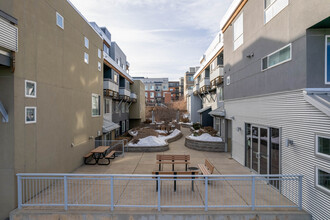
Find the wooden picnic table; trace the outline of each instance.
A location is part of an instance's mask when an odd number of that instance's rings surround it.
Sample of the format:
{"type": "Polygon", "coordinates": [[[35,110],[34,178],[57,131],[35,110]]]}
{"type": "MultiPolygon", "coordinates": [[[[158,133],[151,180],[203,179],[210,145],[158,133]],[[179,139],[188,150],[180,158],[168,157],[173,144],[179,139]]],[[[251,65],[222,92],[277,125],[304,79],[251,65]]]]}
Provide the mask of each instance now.
{"type": "Polygon", "coordinates": [[[98,162],[98,161],[106,156],[107,150],[111,147],[107,146],[100,146],[96,148],[91,151],[92,154],[93,152],[93,157],[95,160],[97,164],[98,162]]]}

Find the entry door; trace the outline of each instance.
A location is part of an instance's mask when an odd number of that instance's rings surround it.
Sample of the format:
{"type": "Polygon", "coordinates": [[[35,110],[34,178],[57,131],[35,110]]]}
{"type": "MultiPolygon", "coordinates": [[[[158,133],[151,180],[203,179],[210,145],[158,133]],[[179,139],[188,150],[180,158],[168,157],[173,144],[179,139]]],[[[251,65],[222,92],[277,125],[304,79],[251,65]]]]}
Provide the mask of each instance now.
{"type": "Polygon", "coordinates": [[[268,159],[269,151],[268,153],[269,145],[269,129],[264,127],[254,126],[252,126],[252,142],[251,163],[251,167],[256,173],[263,174],[268,174],[268,159]]]}

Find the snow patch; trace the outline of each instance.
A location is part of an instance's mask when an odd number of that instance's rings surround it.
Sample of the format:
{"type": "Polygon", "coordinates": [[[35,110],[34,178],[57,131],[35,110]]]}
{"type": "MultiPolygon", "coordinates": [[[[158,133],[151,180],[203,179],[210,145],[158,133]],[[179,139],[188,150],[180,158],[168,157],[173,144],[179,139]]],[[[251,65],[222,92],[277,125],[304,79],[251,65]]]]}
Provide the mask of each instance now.
{"type": "Polygon", "coordinates": [[[170,135],[166,136],[160,136],[156,137],[154,136],[150,136],[140,139],[138,143],[134,144],[132,143],[128,143],[128,146],[131,147],[149,146],[162,146],[167,144],[166,140],[170,139],[176,136],[182,132],[176,128],[170,135]]]}
{"type": "Polygon", "coordinates": [[[222,142],[222,138],[218,137],[214,137],[207,133],[205,133],[199,136],[196,136],[190,135],[189,138],[200,141],[215,142],[222,142]]]}

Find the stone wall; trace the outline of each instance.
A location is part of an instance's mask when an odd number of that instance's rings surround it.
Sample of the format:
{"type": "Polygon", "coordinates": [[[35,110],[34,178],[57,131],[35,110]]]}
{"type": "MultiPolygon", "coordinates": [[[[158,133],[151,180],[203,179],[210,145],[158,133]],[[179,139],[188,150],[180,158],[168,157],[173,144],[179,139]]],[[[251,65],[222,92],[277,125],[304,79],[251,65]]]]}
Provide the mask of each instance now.
{"type": "Polygon", "coordinates": [[[219,152],[225,152],[225,142],[211,142],[194,140],[188,137],[186,137],[185,140],[185,146],[191,149],[192,149],[200,151],[219,152]]]}

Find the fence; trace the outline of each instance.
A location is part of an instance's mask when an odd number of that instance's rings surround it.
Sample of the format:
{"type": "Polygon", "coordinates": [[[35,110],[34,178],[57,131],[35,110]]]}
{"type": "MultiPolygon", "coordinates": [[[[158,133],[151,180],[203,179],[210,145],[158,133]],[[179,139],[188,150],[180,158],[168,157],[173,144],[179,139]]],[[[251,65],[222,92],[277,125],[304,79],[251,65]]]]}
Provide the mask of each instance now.
{"type": "Polygon", "coordinates": [[[26,207],[57,206],[61,206],[66,210],[70,207],[105,207],[111,210],[118,207],[155,208],[160,211],[163,208],[201,208],[205,210],[220,208],[249,208],[253,210],[257,208],[297,208],[300,210],[302,206],[302,175],[212,175],[208,176],[196,175],[113,175],[97,174],[93,175],[85,174],[17,174],[18,180],[18,208],[26,207]]]}
{"type": "Polygon", "coordinates": [[[125,146],[124,140],[95,140],[95,148],[96,148],[100,146],[110,146],[110,151],[115,150],[116,152],[116,156],[120,156],[118,155],[124,156],[124,144],[125,146]]]}

